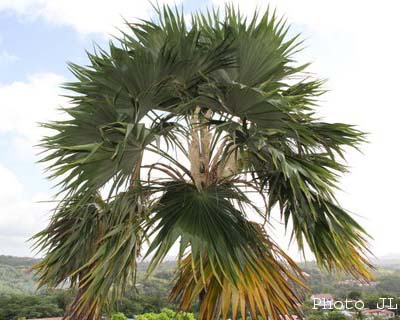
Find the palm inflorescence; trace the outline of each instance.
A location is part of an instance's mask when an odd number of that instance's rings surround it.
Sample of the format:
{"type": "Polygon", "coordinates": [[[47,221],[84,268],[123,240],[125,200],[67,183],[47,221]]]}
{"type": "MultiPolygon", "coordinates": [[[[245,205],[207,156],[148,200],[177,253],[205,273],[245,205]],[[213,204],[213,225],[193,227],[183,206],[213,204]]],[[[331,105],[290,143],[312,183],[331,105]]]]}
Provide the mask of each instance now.
{"type": "Polygon", "coordinates": [[[293,57],[302,45],[297,36],[291,37],[285,21],[269,11],[247,19],[229,5],[221,15],[216,11],[193,14],[189,19],[179,11],[168,7],[156,8],[156,19],[128,25],[128,29],[104,51],[100,49],[89,55],[90,64],[85,67],[71,64],[70,68],[78,81],[64,85],[70,92],[72,106],[64,109],[66,120],[42,124],[54,133],[41,141],[50,176],[58,181],[60,200],[47,228],[35,236],[37,246],[46,256],[36,267],[41,284],[53,286],[66,282],[78,288],[77,295],[69,309],[66,319],[100,319],[102,310],[109,305],[134,281],[137,260],[145,255],[149,260],[149,273],[159,265],[171,250],[178,250],[178,266],[170,298],[183,310],[189,310],[195,301],[199,301],[199,319],[278,318],[298,311],[303,282],[301,270],[270,236],[265,226],[271,224],[271,211],[275,208],[301,251],[309,247],[320,266],[333,270],[341,270],[368,280],[370,266],[365,256],[367,235],[357,222],[336,201],[334,195],[340,174],[346,171],[343,158],[346,147],[357,147],[365,135],[351,125],[323,122],[314,114],[324,84],[306,72],[307,65],[297,64],[293,57]]]}

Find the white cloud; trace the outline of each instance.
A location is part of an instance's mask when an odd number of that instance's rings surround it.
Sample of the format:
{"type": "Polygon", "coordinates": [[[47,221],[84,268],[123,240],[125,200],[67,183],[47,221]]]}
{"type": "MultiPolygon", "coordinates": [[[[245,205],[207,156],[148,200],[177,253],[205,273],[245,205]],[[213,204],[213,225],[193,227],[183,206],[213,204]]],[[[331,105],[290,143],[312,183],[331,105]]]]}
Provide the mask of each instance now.
{"type": "Polygon", "coordinates": [[[29,249],[28,239],[34,234],[41,230],[47,224],[47,215],[52,205],[48,203],[40,203],[40,201],[47,200],[49,196],[42,194],[35,194],[31,197],[28,197],[21,183],[12,171],[0,164],[0,244],[1,242],[0,254],[23,255],[32,255],[29,249]]]}
{"type": "Polygon", "coordinates": [[[33,144],[37,142],[43,131],[39,128],[38,123],[56,119],[59,115],[58,107],[66,105],[67,99],[61,96],[60,84],[66,80],[62,77],[52,73],[46,73],[44,74],[36,74],[28,77],[27,82],[15,82],[5,85],[0,85],[0,103],[1,107],[0,114],[1,122],[0,131],[0,135],[7,133],[15,134],[15,136],[23,139],[28,143],[33,144]]]}
{"type": "MultiPolygon", "coordinates": [[[[62,92],[59,85],[66,80],[58,75],[50,73],[32,75],[24,82],[19,81],[4,85],[0,85],[0,117],[1,121],[0,130],[0,139],[10,139],[17,164],[21,159],[32,163],[38,159],[34,156],[38,151],[34,147],[46,130],[38,126],[39,122],[59,119],[62,115],[57,109],[62,106],[67,106],[68,102],[66,98],[59,96],[62,92]]],[[[47,222],[49,210],[52,204],[39,202],[50,200],[49,195],[39,194],[34,190],[28,190],[23,186],[28,182],[24,176],[5,167],[0,162],[0,254],[25,255],[33,255],[29,248],[32,243],[26,243],[28,239],[43,228],[47,222]]],[[[32,168],[33,172],[37,168],[32,168]]]]}
{"type": "Polygon", "coordinates": [[[3,49],[4,50],[0,51],[0,65],[8,64],[13,63],[17,61],[18,61],[18,57],[8,52],[7,50],[3,49]]]}
{"type": "MultiPolygon", "coordinates": [[[[121,17],[123,17],[129,21],[136,18],[148,18],[152,11],[151,1],[145,0],[120,0],[108,1],[86,0],[82,1],[76,0],[0,0],[0,10],[8,10],[14,12],[19,16],[26,19],[31,19],[42,18],[52,23],[63,25],[69,25],[75,28],[79,32],[85,34],[94,32],[105,33],[115,33],[115,27],[121,27],[123,21],[121,17]]],[[[173,4],[179,2],[179,0],[158,0],[159,5],[166,3],[173,4]]]]}
{"type": "Polygon", "coordinates": [[[22,185],[18,180],[16,176],[9,170],[0,164],[0,204],[6,203],[8,201],[13,198],[22,191],[22,185]]]}
{"type": "Polygon", "coordinates": [[[308,0],[299,1],[295,0],[234,0],[230,1],[220,0],[212,0],[213,4],[223,6],[227,3],[232,3],[239,6],[242,12],[246,14],[252,14],[256,8],[263,10],[269,5],[272,9],[277,9],[278,14],[284,14],[290,23],[296,23],[311,27],[315,32],[338,31],[344,31],[347,33],[353,33],[354,31],[363,30],[368,23],[368,29],[374,29],[379,30],[383,24],[387,25],[394,22],[397,23],[396,17],[400,5],[398,1],[394,0],[383,0],[379,1],[371,0],[354,0],[350,1],[342,0],[330,1],[308,0]]]}

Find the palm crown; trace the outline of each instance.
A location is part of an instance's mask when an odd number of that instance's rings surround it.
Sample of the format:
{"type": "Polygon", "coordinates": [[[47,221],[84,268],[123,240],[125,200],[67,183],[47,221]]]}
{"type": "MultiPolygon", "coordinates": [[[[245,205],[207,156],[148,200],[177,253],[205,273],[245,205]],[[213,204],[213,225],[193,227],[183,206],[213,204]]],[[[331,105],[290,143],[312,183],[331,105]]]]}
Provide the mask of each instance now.
{"type": "Polygon", "coordinates": [[[68,280],[80,289],[66,317],[70,319],[99,319],[102,307],[107,306],[134,279],[137,261],[144,243],[150,243],[145,253],[151,259],[149,273],[156,268],[175,244],[179,245],[178,270],[170,298],[186,311],[196,299],[200,299],[199,319],[250,317],[275,318],[298,310],[299,286],[304,287],[300,269],[269,236],[264,225],[270,222],[272,208],[277,207],[285,224],[301,250],[309,246],[319,265],[332,270],[341,270],[368,279],[370,266],[366,258],[366,234],[357,222],[335,200],[334,193],[340,173],[347,171],[343,161],[343,151],[347,146],[355,147],[364,140],[364,134],[348,124],[323,122],[314,115],[318,97],[323,93],[321,81],[310,78],[305,71],[307,65],[297,65],[293,58],[301,43],[296,37],[290,38],[285,22],[269,12],[246,19],[228,5],[223,16],[214,11],[192,15],[190,23],[186,23],[182,13],[168,7],[156,8],[157,19],[128,25],[130,29],[105,51],[89,54],[90,66],[69,65],[78,81],[65,85],[71,92],[72,107],[64,109],[68,120],[43,124],[55,133],[42,139],[51,178],[58,178],[62,197],[47,228],[35,236],[37,246],[45,253],[45,258],[36,267],[41,283],[54,286],[68,280]]]}

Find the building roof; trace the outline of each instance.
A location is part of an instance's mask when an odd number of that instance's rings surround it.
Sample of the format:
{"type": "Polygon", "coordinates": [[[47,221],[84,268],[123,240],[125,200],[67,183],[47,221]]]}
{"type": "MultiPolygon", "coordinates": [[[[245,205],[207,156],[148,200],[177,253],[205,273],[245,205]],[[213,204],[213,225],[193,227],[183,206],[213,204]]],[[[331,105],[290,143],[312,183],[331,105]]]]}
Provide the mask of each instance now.
{"type": "Polygon", "coordinates": [[[378,313],[393,314],[394,312],[389,310],[383,309],[367,309],[369,310],[364,310],[363,313],[378,313]]]}

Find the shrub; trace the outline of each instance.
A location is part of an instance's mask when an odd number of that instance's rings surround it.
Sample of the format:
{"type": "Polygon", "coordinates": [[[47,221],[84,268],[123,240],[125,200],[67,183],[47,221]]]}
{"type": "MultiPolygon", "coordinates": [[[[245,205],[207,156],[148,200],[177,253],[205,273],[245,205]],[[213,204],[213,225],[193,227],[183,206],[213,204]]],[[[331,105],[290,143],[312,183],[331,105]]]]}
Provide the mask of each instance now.
{"type": "Polygon", "coordinates": [[[126,320],[128,319],[123,313],[119,312],[120,313],[116,313],[112,315],[111,320],[126,320]]]}
{"type": "Polygon", "coordinates": [[[135,318],[135,320],[195,320],[194,316],[192,313],[182,312],[178,312],[178,313],[170,309],[166,308],[164,308],[161,313],[158,314],[154,313],[147,313],[140,315],[135,318]]]}

